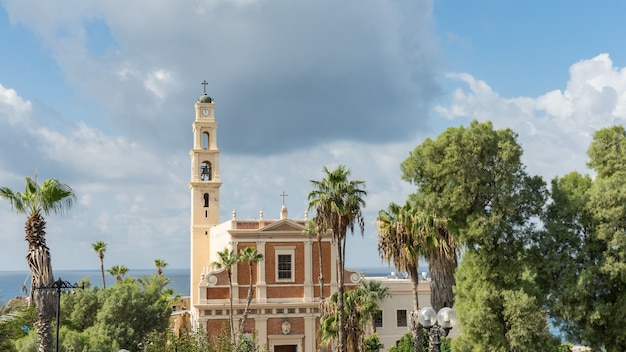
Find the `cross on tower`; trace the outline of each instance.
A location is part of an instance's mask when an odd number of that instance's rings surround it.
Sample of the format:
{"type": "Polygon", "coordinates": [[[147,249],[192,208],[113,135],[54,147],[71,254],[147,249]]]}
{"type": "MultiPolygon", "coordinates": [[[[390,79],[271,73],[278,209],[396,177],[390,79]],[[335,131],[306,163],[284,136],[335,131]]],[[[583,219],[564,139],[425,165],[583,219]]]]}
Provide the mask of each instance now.
{"type": "Polygon", "coordinates": [[[208,81],[207,83],[205,79],[201,84],[205,87],[203,87],[204,90],[205,95],[206,93],[206,86],[208,85],[208,81]]]}
{"type": "Polygon", "coordinates": [[[285,197],[289,195],[285,194],[284,190],[282,193],[283,194],[278,195],[281,196],[283,198],[282,203],[284,206],[285,204],[285,197]]]}

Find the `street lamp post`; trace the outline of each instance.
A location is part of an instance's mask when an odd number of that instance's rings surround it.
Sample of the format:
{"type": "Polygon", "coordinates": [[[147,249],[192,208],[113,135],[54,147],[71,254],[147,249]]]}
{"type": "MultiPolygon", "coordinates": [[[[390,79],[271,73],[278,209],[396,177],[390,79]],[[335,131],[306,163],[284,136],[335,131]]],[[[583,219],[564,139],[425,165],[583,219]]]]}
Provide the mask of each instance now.
{"type": "Polygon", "coordinates": [[[429,333],[429,352],[440,352],[441,337],[446,337],[451,329],[456,323],[456,313],[452,308],[444,307],[437,314],[430,306],[422,309],[418,312],[418,322],[427,329],[429,333]]]}
{"type": "Polygon", "coordinates": [[[80,288],[84,288],[76,284],[71,284],[67,281],[63,281],[60,277],[57,280],[47,285],[43,285],[35,287],[35,289],[40,290],[46,290],[46,292],[56,292],[57,296],[56,319],[56,338],[55,351],[58,352],[59,350],[59,340],[60,318],[60,295],[62,291],[80,288]]]}

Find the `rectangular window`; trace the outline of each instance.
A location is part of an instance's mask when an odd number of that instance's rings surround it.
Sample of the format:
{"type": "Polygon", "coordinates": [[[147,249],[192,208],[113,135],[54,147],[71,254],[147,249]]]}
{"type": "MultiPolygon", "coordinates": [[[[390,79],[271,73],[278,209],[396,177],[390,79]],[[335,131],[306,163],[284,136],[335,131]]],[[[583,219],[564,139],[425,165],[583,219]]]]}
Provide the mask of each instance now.
{"type": "Polygon", "coordinates": [[[275,278],[276,282],[295,282],[295,252],[296,246],[275,246],[275,278]]]}
{"type": "Polygon", "coordinates": [[[292,256],[288,254],[279,254],[278,257],[278,279],[281,280],[291,280],[292,278],[292,273],[291,269],[292,265],[292,256]]]}
{"type": "Polygon", "coordinates": [[[374,326],[377,328],[382,328],[383,326],[383,314],[382,310],[378,310],[378,311],[374,313],[374,326]]]}
{"type": "Polygon", "coordinates": [[[407,327],[407,311],[405,310],[397,310],[397,327],[407,327]]]}

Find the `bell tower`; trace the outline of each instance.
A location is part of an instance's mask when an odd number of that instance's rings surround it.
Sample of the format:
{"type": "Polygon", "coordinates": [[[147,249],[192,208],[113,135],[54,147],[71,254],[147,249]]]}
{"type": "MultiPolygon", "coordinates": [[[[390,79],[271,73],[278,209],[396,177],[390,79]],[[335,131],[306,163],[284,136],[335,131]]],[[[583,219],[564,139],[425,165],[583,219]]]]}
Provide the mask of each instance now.
{"type": "Polygon", "coordinates": [[[193,135],[193,147],[190,152],[191,164],[191,178],[189,185],[191,192],[191,244],[190,305],[198,304],[198,286],[203,267],[209,261],[210,241],[210,229],[214,226],[219,224],[220,198],[219,190],[222,184],[219,174],[219,150],[217,146],[217,123],[214,117],[214,100],[206,94],[206,81],[204,81],[204,94],[200,96],[195,104],[195,119],[192,125],[193,135]]]}

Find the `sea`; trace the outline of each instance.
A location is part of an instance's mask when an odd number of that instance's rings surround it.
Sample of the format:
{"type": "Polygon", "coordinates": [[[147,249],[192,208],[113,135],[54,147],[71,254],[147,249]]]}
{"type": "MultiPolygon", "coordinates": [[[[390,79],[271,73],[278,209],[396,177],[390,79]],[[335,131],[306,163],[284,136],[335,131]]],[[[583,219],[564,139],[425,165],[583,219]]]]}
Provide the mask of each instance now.
{"type": "MultiPolygon", "coordinates": [[[[0,303],[4,303],[9,300],[21,296],[28,296],[28,292],[22,291],[23,284],[26,288],[30,289],[30,275],[29,271],[0,271],[0,303]]],[[[92,287],[101,287],[102,285],[100,270],[62,270],[54,272],[55,281],[59,278],[72,284],[88,277],[92,287]]],[[[171,269],[165,268],[162,273],[173,281],[166,287],[173,288],[174,293],[183,296],[189,296],[190,292],[190,269],[171,269]]],[[[369,267],[365,268],[350,268],[348,269],[364,272],[366,277],[383,277],[397,274],[393,273],[393,268],[385,267],[369,267]]],[[[130,277],[139,278],[157,273],[155,269],[137,270],[131,269],[126,276],[130,277]]],[[[105,272],[105,277],[107,288],[115,283],[115,278],[105,272]]]]}
{"type": "MultiPolygon", "coordinates": [[[[28,296],[28,291],[24,292],[22,289],[23,285],[30,291],[30,271],[0,271],[0,303],[4,303],[9,300],[21,296],[28,296]]],[[[68,282],[72,284],[84,279],[89,279],[91,287],[102,287],[101,270],[60,270],[54,272],[54,276],[55,280],[60,279],[68,282]]],[[[166,286],[173,289],[174,293],[183,296],[189,296],[190,288],[190,269],[171,269],[165,268],[162,273],[173,281],[166,286]]],[[[126,277],[139,278],[157,273],[155,269],[135,270],[130,269],[126,277]]],[[[105,272],[105,279],[107,288],[115,283],[115,278],[105,272]]]]}

